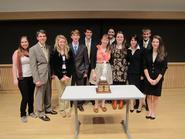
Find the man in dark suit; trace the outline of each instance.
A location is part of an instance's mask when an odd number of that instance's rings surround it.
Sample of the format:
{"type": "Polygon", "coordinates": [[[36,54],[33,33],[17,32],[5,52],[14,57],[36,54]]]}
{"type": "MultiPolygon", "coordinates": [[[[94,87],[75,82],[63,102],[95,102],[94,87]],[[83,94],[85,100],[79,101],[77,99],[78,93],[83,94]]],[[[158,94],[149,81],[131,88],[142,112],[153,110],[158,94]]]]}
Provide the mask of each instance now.
{"type": "MultiPolygon", "coordinates": [[[[74,58],[73,62],[75,67],[74,66],[74,70],[72,72],[72,78],[71,85],[85,85],[85,80],[87,79],[89,64],[88,58],[88,54],[86,46],[79,43],[80,36],[80,32],[77,30],[73,30],[71,33],[72,42],[73,43],[69,44],[70,50],[74,58]]],[[[83,106],[83,101],[78,101],[77,107],[78,107],[80,111],[84,111],[83,106]]]]}
{"type": "Polygon", "coordinates": [[[150,50],[151,48],[151,38],[150,40],[151,34],[151,30],[149,28],[146,28],[142,29],[142,39],[139,44],[140,44],[140,47],[145,49],[150,50]]]}
{"type": "Polygon", "coordinates": [[[95,69],[96,65],[96,56],[97,50],[96,43],[92,37],[93,34],[91,29],[89,28],[88,27],[85,31],[85,37],[82,41],[82,44],[86,46],[87,47],[88,57],[89,63],[88,78],[89,80],[91,70],[95,69]]]}
{"type": "Polygon", "coordinates": [[[29,51],[30,55],[30,66],[32,73],[33,79],[36,86],[36,96],[35,94],[36,101],[37,113],[40,119],[41,119],[44,121],[48,121],[51,119],[47,116],[46,115],[47,113],[52,114],[57,114],[57,112],[51,109],[51,72],[50,63],[51,47],[48,45],[46,43],[47,38],[46,33],[44,30],[39,30],[37,33],[37,37],[38,43],[31,47],[29,51]]]}
{"type": "MultiPolygon", "coordinates": [[[[85,38],[82,40],[82,44],[84,44],[87,48],[88,55],[89,65],[88,76],[87,80],[90,78],[91,69],[92,70],[94,70],[96,66],[96,58],[97,50],[96,43],[92,37],[93,34],[92,29],[88,28],[86,28],[84,34],[85,34],[85,38]]],[[[86,84],[90,84],[88,80],[87,82],[86,80],[86,84]]],[[[94,104],[96,102],[93,101],[91,101],[94,106],[94,104]]]]}

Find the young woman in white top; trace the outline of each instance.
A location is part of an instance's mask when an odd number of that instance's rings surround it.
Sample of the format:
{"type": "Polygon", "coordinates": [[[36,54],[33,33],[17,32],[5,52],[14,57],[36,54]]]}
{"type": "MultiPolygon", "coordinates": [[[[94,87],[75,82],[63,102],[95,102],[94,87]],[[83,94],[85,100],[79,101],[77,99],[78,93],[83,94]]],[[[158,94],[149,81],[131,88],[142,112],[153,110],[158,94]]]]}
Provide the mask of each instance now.
{"type": "Polygon", "coordinates": [[[34,91],[35,85],[34,85],[31,71],[30,66],[30,61],[28,49],[29,47],[29,43],[27,37],[28,36],[22,36],[20,40],[20,45],[18,49],[14,51],[14,53],[12,57],[13,65],[12,69],[13,73],[13,81],[15,85],[18,85],[18,87],[21,93],[22,98],[20,106],[20,111],[21,121],[23,122],[27,122],[27,115],[26,108],[28,104],[28,115],[34,118],[36,118],[36,116],[34,113],[34,91]]]}

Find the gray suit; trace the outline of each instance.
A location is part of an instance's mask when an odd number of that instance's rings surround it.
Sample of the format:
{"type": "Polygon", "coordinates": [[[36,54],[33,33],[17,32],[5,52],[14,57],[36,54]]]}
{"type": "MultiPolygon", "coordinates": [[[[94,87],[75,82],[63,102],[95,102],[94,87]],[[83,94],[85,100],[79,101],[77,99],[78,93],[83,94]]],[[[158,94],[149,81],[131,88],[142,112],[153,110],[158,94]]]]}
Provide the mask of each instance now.
{"type": "Polygon", "coordinates": [[[33,77],[33,80],[35,84],[37,81],[41,81],[43,84],[42,86],[38,87],[36,87],[36,103],[38,116],[41,117],[44,115],[45,115],[45,111],[51,111],[51,75],[50,64],[49,58],[50,60],[50,46],[46,45],[46,49],[48,52],[48,62],[41,47],[38,42],[37,44],[30,48],[29,52],[30,54],[30,64],[33,77]]]}

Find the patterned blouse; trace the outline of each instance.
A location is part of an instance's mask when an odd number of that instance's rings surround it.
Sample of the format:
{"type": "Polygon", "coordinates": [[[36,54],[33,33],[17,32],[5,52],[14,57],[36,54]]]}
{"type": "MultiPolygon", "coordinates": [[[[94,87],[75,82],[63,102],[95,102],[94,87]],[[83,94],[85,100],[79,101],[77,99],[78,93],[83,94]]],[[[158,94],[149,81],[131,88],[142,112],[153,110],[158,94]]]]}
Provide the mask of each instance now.
{"type": "Polygon", "coordinates": [[[111,61],[112,69],[113,77],[113,81],[118,82],[126,82],[127,78],[127,71],[128,67],[126,58],[127,54],[127,50],[121,49],[116,48],[116,45],[114,45],[113,47],[112,45],[111,56],[111,61]]]}

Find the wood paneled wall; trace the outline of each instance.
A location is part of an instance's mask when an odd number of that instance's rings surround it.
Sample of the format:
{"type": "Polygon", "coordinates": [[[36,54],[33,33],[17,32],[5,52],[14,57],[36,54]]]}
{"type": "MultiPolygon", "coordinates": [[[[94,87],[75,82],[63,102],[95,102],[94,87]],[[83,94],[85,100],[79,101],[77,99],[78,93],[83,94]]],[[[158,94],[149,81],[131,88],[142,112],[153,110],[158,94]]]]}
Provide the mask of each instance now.
{"type": "Polygon", "coordinates": [[[42,12],[0,12],[0,20],[31,20],[40,19],[38,20],[45,19],[90,19],[135,19],[154,19],[167,20],[171,19],[176,20],[184,20],[185,18],[185,12],[183,11],[176,11],[178,12],[172,11],[158,11],[160,12],[154,11],[48,11],[42,12]]]}
{"type": "MultiPolygon", "coordinates": [[[[185,88],[185,63],[169,63],[168,66],[167,73],[166,71],[165,78],[163,88],[185,88]]],[[[0,90],[7,91],[11,91],[19,89],[13,84],[12,71],[12,65],[8,64],[6,65],[0,65],[0,90]]],[[[53,90],[55,90],[56,89],[55,80],[52,82],[53,90]]]]}

